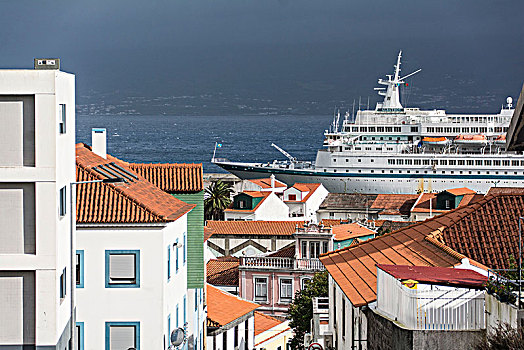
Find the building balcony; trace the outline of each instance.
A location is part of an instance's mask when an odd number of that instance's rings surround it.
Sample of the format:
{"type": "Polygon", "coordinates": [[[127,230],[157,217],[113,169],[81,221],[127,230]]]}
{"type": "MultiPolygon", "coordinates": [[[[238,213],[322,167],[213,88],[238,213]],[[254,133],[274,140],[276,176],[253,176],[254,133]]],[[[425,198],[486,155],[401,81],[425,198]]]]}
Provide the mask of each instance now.
{"type": "Polygon", "coordinates": [[[324,266],[319,259],[300,259],[280,257],[240,257],[240,268],[259,269],[276,269],[295,270],[299,271],[303,270],[312,271],[323,271],[325,270],[324,266]]]}

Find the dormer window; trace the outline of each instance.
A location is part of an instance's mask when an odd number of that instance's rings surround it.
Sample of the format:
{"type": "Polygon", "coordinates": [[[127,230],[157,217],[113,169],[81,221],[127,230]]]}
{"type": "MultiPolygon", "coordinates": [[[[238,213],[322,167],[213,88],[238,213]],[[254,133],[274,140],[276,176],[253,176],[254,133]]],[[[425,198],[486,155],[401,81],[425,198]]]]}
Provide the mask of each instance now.
{"type": "Polygon", "coordinates": [[[288,196],[288,200],[291,201],[296,201],[297,199],[297,198],[296,194],[289,194],[288,196]]]}
{"type": "Polygon", "coordinates": [[[446,199],[445,202],[445,207],[446,209],[450,209],[451,207],[451,203],[449,199],[446,199]]]}
{"type": "Polygon", "coordinates": [[[238,202],[239,208],[244,209],[242,208],[246,208],[246,201],[244,200],[239,200],[238,202]]]}

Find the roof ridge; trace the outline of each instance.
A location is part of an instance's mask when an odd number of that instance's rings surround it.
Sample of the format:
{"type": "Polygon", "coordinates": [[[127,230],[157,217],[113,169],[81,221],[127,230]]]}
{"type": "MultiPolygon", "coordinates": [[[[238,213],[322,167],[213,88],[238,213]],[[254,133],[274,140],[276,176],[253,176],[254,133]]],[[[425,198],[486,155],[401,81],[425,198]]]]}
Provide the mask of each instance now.
{"type": "MultiPolygon", "coordinates": [[[[459,253],[443,243],[438,240],[432,233],[432,234],[425,236],[424,240],[425,240],[441,250],[447,254],[461,262],[466,256],[460,253],[459,253]]],[[[439,229],[433,232],[437,232],[439,233],[435,235],[442,234],[441,229],[440,227],[439,229]]]]}
{"type": "MultiPolygon", "coordinates": [[[[147,207],[130,196],[123,190],[114,184],[110,183],[100,183],[101,186],[105,186],[115,192],[124,197],[142,209],[148,212],[159,219],[163,222],[168,222],[167,217],[157,213],[153,210],[147,207]]],[[[80,166],[80,167],[90,175],[94,175],[90,170],[80,166]]],[[[95,185],[98,183],[88,184],[78,184],[81,185],[95,185]]],[[[94,177],[98,179],[98,175],[94,177]]],[[[193,205],[193,209],[194,207],[196,205],[193,205]]]]}

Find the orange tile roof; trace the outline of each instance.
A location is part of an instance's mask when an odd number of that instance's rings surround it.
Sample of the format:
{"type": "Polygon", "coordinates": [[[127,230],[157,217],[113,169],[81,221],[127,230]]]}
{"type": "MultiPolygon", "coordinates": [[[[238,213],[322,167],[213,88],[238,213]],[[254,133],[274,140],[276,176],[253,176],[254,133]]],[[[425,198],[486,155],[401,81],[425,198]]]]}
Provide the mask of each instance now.
{"type": "Polygon", "coordinates": [[[207,284],[206,287],[207,309],[207,318],[212,321],[212,323],[219,326],[223,326],[245,315],[254,311],[259,305],[240,298],[207,284]]]}
{"type": "Polygon", "coordinates": [[[372,204],[370,208],[373,209],[381,209],[385,210],[385,214],[390,212],[394,213],[399,212],[403,215],[408,215],[412,206],[415,202],[419,195],[415,194],[379,194],[375,199],[372,204]]]}
{"type": "Polygon", "coordinates": [[[262,333],[282,323],[284,323],[283,322],[275,318],[257,311],[254,312],[255,316],[255,336],[257,336],[262,333]]]}
{"type": "MultiPolygon", "coordinates": [[[[433,193],[423,193],[413,207],[411,212],[420,213],[430,213],[430,201],[431,199],[432,213],[442,213],[447,212],[450,210],[436,209],[437,205],[437,194],[433,193]]],[[[474,192],[464,194],[462,199],[457,207],[461,207],[477,201],[485,197],[482,195],[478,195],[474,192]]]]}
{"type": "Polygon", "coordinates": [[[334,235],[334,241],[341,241],[349,239],[354,238],[371,235],[375,235],[375,231],[367,228],[357,223],[351,223],[338,225],[332,227],[332,232],[334,235]]]}
{"type": "Polygon", "coordinates": [[[509,268],[510,255],[518,258],[518,217],[524,215],[524,188],[498,188],[490,190],[484,198],[470,205],[458,208],[433,218],[361,243],[353,247],[346,248],[322,255],[321,260],[329,272],[355,306],[362,306],[376,299],[376,264],[453,267],[460,263],[461,259],[467,256],[473,265],[498,269],[509,268]]]}
{"type": "Polygon", "coordinates": [[[214,231],[210,228],[206,226],[204,228],[204,242],[205,242],[213,235],[214,231]]]}
{"type": "MultiPolygon", "coordinates": [[[[228,208],[223,211],[232,212],[240,212],[242,213],[255,212],[262,204],[272,193],[272,192],[251,191],[245,191],[241,193],[243,193],[250,196],[254,198],[258,198],[263,197],[257,204],[254,209],[240,209],[228,208]]],[[[230,204],[233,205],[233,203],[230,204]]]]}
{"type": "Polygon", "coordinates": [[[468,194],[476,194],[476,192],[468,188],[464,187],[462,188],[458,188],[445,190],[445,191],[454,195],[457,196],[468,194]]]}
{"type": "Polygon", "coordinates": [[[336,225],[340,225],[342,220],[340,219],[322,219],[320,223],[325,226],[327,227],[331,227],[336,225]]]}
{"type": "MultiPolygon", "coordinates": [[[[128,168],[122,162],[117,165],[137,177],[125,183],[117,183],[113,184],[105,183],[80,184],[76,186],[77,194],[77,223],[146,223],[174,221],[191,210],[195,205],[188,204],[175,198],[154,185],[128,168]]],[[[111,164],[115,158],[105,159],[93,153],[90,148],[84,144],[76,144],[77,181],[83,181],[98,180],[107,178],[104,174],[98,171],[101,165],[115,170],[111,164]]]]}
{"type": "Polygon", "coordinates": [[[304,223],[303,221],[213,221],[207,221],[207,227],[213,230],[213,235],[264,235],[287,236],[292,236],[296,231],[296,227],[303,227],[304,223]]]}
{"type": "Polygon", "coordinates": [[[128,163],[129,168],[157,186],[163,190],[170,193],[187,192],[198,192],[203,190],[203,171],[202,164],[166,164],[132,163],[128,163]]]}
{"type": "Polygon", "coordinates": [[[221,257],[221,258],[209,260],[206,265],[207,269],[207,283],[218,286],[239,286],[239,272],[238,268],[240,263],[240,259],[233,257],[221,257]]]}
{"type": "MultiPolygon", "coordinates": [[[[271,185],[271,180],[270,178],[267,178],[263,179],[255,179],[247,180],[255,184],[260,186],[261,188],[266,189],[272,188],[271,185]]],[[[283,187],[287,187],[287,185],[286,184],[275,179],[275,188],[283,187]]]]}
{"type": "Polygon", "coordinates": [[[308,194],[303,198],[299,201],[285,201],[288,202],[306,202],[311,196],[321,185],[320,183],[295,183],[292,187],[297,189],[301,192],[308,192],[308,194]]]}

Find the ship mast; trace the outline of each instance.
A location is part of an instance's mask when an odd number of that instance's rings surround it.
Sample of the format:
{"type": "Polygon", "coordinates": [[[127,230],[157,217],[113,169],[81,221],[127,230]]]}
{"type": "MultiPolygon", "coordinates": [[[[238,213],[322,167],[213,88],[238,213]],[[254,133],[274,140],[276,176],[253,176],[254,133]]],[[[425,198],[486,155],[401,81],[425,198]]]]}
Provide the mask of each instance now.
{"type": "Polygon", "coordinates": [[[404,80],[409,77],[421,71],[420,69],[407,75],[403,77],[400,77],[400,69],[402,53],[400,49],[397,59],[396,65],[394,65],[395,71],[393,75],[386,75],[388,80],[379,79],[377,84],[387,86],[387,88],[383,87],[375,88],[379,95],[384,96],[384,99],[382,103],[377,103],[377,110],[385,109],[394,110],[400,110],[404,108],[400,102],[400,92],[399,94],[400,85],[404,84],[404,80]]]}

